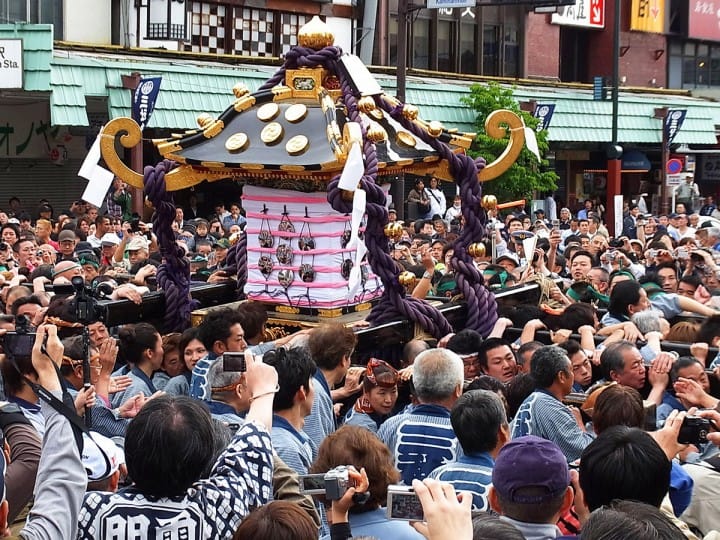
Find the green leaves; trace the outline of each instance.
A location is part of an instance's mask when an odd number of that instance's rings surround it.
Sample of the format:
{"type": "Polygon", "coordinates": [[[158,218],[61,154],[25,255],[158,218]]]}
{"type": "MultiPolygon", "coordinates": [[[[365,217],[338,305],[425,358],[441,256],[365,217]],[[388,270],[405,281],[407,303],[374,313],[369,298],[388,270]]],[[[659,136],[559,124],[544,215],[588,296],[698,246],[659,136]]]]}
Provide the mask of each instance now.
{"type": "MultiPolygon", "coordinates": [[[[508,143],[508,138],[497,140],[485,135],[484,123],[488,115],[499,109],[508,109],[520,115],[527,126],[535,130],[539,120],[528,113],[520,110],[519,104],[513,96],[513,90],[494,82],[490,82],[482,85],[478,84],[472,85],[470,95],[460,100],[477,112],[476,123],[477,138],[469,153],[472,157],[482,156],[489,164],[501,155],[508,143]]],[[[548,160],[544,159],[539,163],[534,155],[524,146],[517,161],[501,177],[483,184],[483,191],[497,196],[499,202],[503,202],[525,198],[530,199],[535,191],[541,192],[554,191],[557,187],[558,175],[549,166],[548,160]]],[[[547,131],[535,132],[541,156],[545,156],[549,148],[547,140],[547,131]]]]}

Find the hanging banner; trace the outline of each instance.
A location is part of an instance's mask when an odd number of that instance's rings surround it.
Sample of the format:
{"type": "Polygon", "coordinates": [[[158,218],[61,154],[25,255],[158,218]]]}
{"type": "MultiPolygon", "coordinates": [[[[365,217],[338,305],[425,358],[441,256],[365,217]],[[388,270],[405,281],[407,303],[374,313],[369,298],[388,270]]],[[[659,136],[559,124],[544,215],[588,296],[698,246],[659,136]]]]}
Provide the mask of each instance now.
{"type": "Polygon", "coordinates": [[[159,93],[162,77],[152,77],[150,78],[142,78],[133,95],[132,110],[132,117],[139,125],[142,131],[148,124],[155,107],[156,100],[159,93]]]}
{"type": "Polygon", "coordinates": [[[548,129],[553,115],[554,114],[555,104],[537,104],[534,115],[539,121],[536,127],[536,131],[540,132],[548,129]]]}
{"type": "Polygon", "coordinates": [[[632,0],[630,29],[643,32],[656,33],[664,33],[665,9],[665,0],[632,0]]]}
{"type": "Polygon", "coordinates": [[[665,120],[665,128],[668,145],[672,144],[674,139],[681,128],[683,124],[687,112],[687,110],[668,110],[665,120]]]}

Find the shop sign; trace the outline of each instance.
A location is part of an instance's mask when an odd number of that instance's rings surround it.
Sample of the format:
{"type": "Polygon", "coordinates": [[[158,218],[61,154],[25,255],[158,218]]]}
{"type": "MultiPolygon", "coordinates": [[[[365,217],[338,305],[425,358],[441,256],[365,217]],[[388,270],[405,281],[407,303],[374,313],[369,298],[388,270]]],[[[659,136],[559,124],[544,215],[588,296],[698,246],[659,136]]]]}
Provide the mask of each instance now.
{"type": "Polygon", "coordinates": [[[653,33],[664,33],[665,9],[665,0],[632,0],[631,17],[631,30],[653,33]]]}
{"type": "Polygon", "coordinates": [[[568,26],[576,26],[592,28],[604,28],[605,14],[605,0],[576,0],[575,4],[559,8],[557,12],[552,15],[551,23],[568,26]]]}
{"type": "Polygon", "coordinates": [[[21,39],[0,39],[0,88],[9,89],[23,89],[23,45],[21,39]]]}
{"type": "Polygon", "coordinates": [[[720,0],[689,0],[688,27],[688,38],[701,39],[715,41],[720,41],[720,19],[718,15],[720,12],[720,0]]]}
{"type": "Polygon", "coordinates": [[[716,154],[702,154],[700,161],[700,172],[699,176],[706,181],[720,182],[720,155],[716,154]]]}

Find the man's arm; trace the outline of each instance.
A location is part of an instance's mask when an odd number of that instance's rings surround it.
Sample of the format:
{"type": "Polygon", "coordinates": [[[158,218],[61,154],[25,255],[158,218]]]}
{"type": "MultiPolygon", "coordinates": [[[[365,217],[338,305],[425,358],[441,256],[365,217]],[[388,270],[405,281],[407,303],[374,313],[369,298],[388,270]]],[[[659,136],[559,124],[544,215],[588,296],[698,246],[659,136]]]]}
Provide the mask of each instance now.
{"type": "Polygon", "coordinates": [[[300,491],[300,486],[297,473],[293,470],[278,456],[273,456],[274,467],[273,476],[273,499],[288,501],[296,504],[311,517],[316,526],[320,527],[320,518],[314,504],[312,496],[304,494],[300,491]]]}
{"type": "Polygon", "coordinates": [[[3,426],[3,432],[10,447],[10,461],[5,474],[6,498],[9,504],[8,523],[12,523],[32,498],[41,455],[41,447],[42,443],[37,432],[21,413],[16,413],[24,418],[25,422],[13,423],[7,426],[3,426]]]}
{"type": "MultiPolygon", "coordinates": [[[[36,484],[35,501],[20,536],[26,540],[43,539],[51,540],[64,539],[73,539],[77,537],[78,519],[87,483],[87,478],[69,421],[44,401],[41,406],[46,426],[36,484]]],[[[37,330],[35,343],[32,354],[32,364],[38,374],[39,383],[62,401],[62,392],[56,369],[61,362],[64,349],[57,335],[57,328],[52,325],[41,325],[37,330]],[[50,358],[41,349],[47,336],[46,348],[50,358]]]]}

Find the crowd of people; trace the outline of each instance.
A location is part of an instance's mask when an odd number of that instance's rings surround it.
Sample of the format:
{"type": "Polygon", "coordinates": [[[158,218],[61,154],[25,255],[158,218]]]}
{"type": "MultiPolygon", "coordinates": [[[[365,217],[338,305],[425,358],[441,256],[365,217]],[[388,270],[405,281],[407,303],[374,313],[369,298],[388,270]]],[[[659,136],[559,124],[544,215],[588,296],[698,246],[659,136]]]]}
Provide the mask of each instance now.
{"type": "MultiPolygon", "coordinates": [[[[14,198],[0,215],[2,374],[4,401],[0,407],[0,427],[8,450],[0,461],[0,530],[26,538],[89,538],[378,539],[715,538],[720,525],[715,509],[720,493],[720,311],[720,230],[711,217],[691,214],[681,201],[670,215],[648,215],[629,202],[621,233],[611,237],[590,200],[574,217],[567,207],[546,218],[545,212],[490,214],[486,249],[473,254],[487,286],[495,290],[536,282],[541,294],[539,303],[499,306],[498,321],[488,337],[466,328],[437,340],[414,339],[403,345],[401,358],[357,358],[354,328],[330,322],[272,340],[264,305],[254,302],[210,309],[198,326],[172,334],[143,321],[109,329],[102,320],[84,321],[80,315],[78,282],[110,298],[142,303],[161,261],[153,228],[131,212],[131,193],[117,180],[102,210],[78,201],[58,217],[45,200],[32,216],[14,198]],[[537,237],[534,253],[525,253],[525,239],[537,237]]],[[[400,269],[418,276],[408,292],[417,298],[455,297],[453,246],[463,222],[459,197],[450,208],[433,208],[434,179],[427,191],[420,180],[414,193],[428,202],[427,215],[408,225],[390,247],[400,269]]],[[[223,262],[233,235],[242,234],[244,220],[240,204],[216,205],[212,216],[201,216],[193,203],[177,212],[173,227],[193,266],[193,280],[215,282],[230,279],[223,262]]]]}

